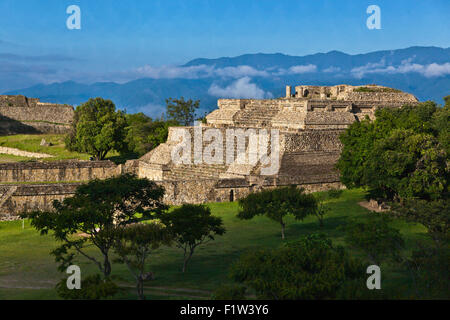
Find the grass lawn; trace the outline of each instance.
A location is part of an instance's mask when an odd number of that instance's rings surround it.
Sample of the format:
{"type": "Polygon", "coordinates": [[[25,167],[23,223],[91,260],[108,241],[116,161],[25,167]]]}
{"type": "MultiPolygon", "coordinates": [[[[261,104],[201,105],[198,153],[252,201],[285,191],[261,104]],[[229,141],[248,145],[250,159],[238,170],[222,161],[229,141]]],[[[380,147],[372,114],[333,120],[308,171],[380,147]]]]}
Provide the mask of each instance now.
{"type": "Polygon", "coordinates": [[[13,162],[29,161],[29,160],[33,158],[19,156],[4,154],[0,154],[0,163],[13,162]]]}
{"type": "MultiPolygon", "coordinates": [[[[186,274],[181,274],[182,260],[182,252],[175,248],[162,248],[150,257],[149,264],[157,279],[147,283],[148,297],[154,299],[175,299],[208,298],[211,291],[223,284],[232,282],[228,277],[229,267],[242,253],[260,248],[275,248],[281,245],[280,226],[265,217],[258,217],[249,221],[241,221],[235,217],[239,206],[235,203],[215,203],[209,204],[214,215],[222,217],[227,230],[226,234],[207,244],[198,248],[191,261],[186,274]]],[[[22,230],[22,221],[0,222],[0,299],[14,298],[33,299],[57,299],[56,293],[51,289],[54,283],[66,275],[58,272],[53,257],[48,254],[57,245],[51,236],[40,236],[27,222],[22,230]],[[39,287],[42,289],[32,289],[28,287],[39,287]]],[[[344,191],[340,198],[329,200],[331,211],[326,217],[324,228],[320,229],[316,217],[309,217],[302,222],[287,218],[286,240],[294,240],[303,235],[319,232],[324,232],[332,239],[334,244],[344,244],[344,232],[339,228],[354,218],[363,220],[368,211],[358,205],[364,195],[361,190],[344,191]]],[[[406,242],[406,250],[410,250],[414,242],[425,237],[425,229],[419,225],[393,220],[393,225],[401,230],[406,242]]],[[[383,284],[406,286],[406,275],[400,273],[389,265],[382,265],[383,274],[382,278],[383,284]]],[[[120,284],[133,286],[134,282],[125,267],[119,264],[113,264],[113,275],[120,284]]],[[[82,271],[82,276],[97,272],[95,266],[82,257],[76,260],[82,271]]],[[[122,292],[118,298],[125,299],[133,299],[137,296],[131,288],[129,292],[122,292]]],[[[351,251],[356,255],[362,256],[360,252],[351,251]]]]}
{"type": "MultiPolygon", "coordinates": [[[[55,157],[40,159],[42,161],[50,161],[72,159],[89,160],[90,155],[76,152],[72,152],[65,149],[64,138],[64,134],[37,134],[33,135],[22,135],[0,136],[0,146],[19,149],[24,151],[49,154],[55,157]],[[53,145],[50,146],[41,146],[40,144],[42,139],[44,139],[53,145]]],[[[106,156],[112,160],[119,158],[119,155],[115,152],[111,152],[106,156]]],[[[0,154],[0,162],[6,162],[12,156],[0,154]]],[[[22,161],[31,160],[34,158],[20,157],[15,157],[17,161],[22,161]]]]}

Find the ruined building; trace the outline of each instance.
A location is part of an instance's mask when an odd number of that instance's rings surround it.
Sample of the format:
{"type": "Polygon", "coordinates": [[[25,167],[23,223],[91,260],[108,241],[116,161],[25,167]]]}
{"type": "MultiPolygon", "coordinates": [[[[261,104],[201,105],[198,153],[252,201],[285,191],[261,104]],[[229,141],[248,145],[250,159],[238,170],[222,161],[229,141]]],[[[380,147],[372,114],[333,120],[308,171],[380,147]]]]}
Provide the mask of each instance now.
{"type": "Polygon", "coordinates": [[[28,98],[24,96],[12,96],[0,95],[0,135],[6,135],[30,133],[67,133],[70,129],[70,124],[73,118],[74,112],[73,106],[41,102],[36,98],[28,98]]]}
{"type": "Polygon", "coordinates": [[[146,177],[164,186],[166,190],[165,200],[171,204],[214,202],[219,201],[233,201],[262,188],[290,185],[296,185],[312,191],[340,188],[339,175],[335,167],[341,148],[339,134],[355,121],[359,121],[367,117],[373,120],[376,109],[399,107],[406,104],[417,104],[418,100],[413,95],[382,86],[359,86],[340,85],[331,87],[307,86],[287,87],[285,98],[263,100],[245,99],[218,99],[218,109],[206,116],[206,122],[192,127],[171,127],[167,141],[137,160],[130,160],[126,164],[117,166],[108,161],[91,162],[75,161],[20,163],[0,164],[0,219],[10,219],[23,210],[50,208],[51,200],[63,198],[73,193],[78,184],[73,181],[84,181],[94,178],[103,178],[126,172],[134,172],[140,177],[146,177]],[[19,184],[27,181],[35,184],[19,184]],[[38,184],[51,181],[55,183],[38,184]]]}

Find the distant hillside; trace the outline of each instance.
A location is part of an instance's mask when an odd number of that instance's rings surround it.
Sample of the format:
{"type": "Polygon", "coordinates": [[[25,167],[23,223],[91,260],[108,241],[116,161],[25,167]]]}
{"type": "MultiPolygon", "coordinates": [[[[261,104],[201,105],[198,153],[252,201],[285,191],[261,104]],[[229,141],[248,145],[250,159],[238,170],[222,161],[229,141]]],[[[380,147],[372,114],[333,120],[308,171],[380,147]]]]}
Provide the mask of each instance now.
{"type": "Polygon", "coordinates": [[[184,97],[202,100],[200,114],[215,109],[217,97],[235,97],[258,98],[283,96],[285,84],[333,85],[345,83],[353,85],[374,83],[396,88],[413,94],[421,100],[434,100],[441,103],[443,96],[450,94],[450,48],[424,47],[411,47],[404,49],[379,51],[363,54],[351,55],[336,51],[303,56],[290,56],[279,53],[271,54],[247,54],[236,57],[226,57],[215,59],[196,59],[174,69],[175,76],[153,76],[120,84],[111,82],[105,83],[83,84],[70,81],[45,85],[38,85],[28,88],[8,92],[5,94],[19,94],[39,98],[43,101],[76,105],[85,101],[89,98],[100,96],[111,99],[120,107],[130,112],[142,111],[154,117],[159,116],[164,110],[164,100],[169,97],[184,97]]]}

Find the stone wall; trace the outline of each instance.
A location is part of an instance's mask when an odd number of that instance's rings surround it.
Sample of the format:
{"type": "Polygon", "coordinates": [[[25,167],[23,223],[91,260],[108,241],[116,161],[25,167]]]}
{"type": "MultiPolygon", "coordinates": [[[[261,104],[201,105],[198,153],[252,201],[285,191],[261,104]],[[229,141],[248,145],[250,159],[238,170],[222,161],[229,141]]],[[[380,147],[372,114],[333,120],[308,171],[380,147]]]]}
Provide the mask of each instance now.
{"type": "Polygon", "coordinates": [[[53,208],[52,204],[54,200],[62,200],[67,197],[72,196],[79,184],[46,184],[44,185],[16,185],[12,186],[6,185],[0,185],[0,220],[13,220],[18,219],[21,212],[27,212],[35,210],[52,210],[53,208]],[[2,195],[7,194],[10,190],[11,195],[2,201],[2,195]]]}
{"type": "Polygon", "coordinates": [[[313,151],[340,152],[342,145],[339,139],[339,137],[343,130],[307,130],[296,133],[289,133],[283,134],[281,143],[283,150],[287,153],[293,153],[313,151]]]}
{"type": "MultiPolygon", "coordinates": [[[[154,181],[158,184],[164,187],[166,191],[164,198],[165,203],[172,205],[180,205],[186,203],[192,203],[196,204],[212,202],[219,202],[236,201],[246,196],[250,193],[263,189],[290,185],[289,181],[276,180],[267,180],[261,185],[252,184],[247,179],[238,179],[220,180],[213,179],[209,180],[173,181],[154,181]]],[[[21,212],[27,212],[35,210],[53,210],[52,204],[54,200],[62,200],[67,197],[73,196],[80,183],[63,183],[59,184],[14,185],[0,185],[0,220],[13,220],[18,219],[21,212]]],[[[328,190],[332,188],[344,188],[338,181],[325,182],[305,184],[298,187],[305,188],[306,192],[312,192],[328,190]]]]}
{"type": "Polygon", "coordinates": [[[29,98],[20,96],[0,96],[0,121],[2,128],[0,134],[31,133],[66,133],[70,128],[70,124],[73,120],[74,110],[72,106],[59,104],[45,103],[39,102],[39,99],[33,98],[29,98]]]}
{"type": "Polygon", "coordinates": [[[119,174],[123,171],[123,166],[118,166],[110,161],[55,161],[53,162],[17,162],[0,164],[0,183],[20,183],[41,182],[82,181],[86,181],[97,178],[104,179],[119,174]]]}

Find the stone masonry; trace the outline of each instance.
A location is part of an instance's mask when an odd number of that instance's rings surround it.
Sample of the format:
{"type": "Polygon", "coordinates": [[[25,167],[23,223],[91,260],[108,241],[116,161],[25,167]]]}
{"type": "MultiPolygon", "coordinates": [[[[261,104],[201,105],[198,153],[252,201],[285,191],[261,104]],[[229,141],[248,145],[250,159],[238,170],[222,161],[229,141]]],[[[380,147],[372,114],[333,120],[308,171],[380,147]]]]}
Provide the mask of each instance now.
{"type": "Polygon", "coordinates": [[[28,133],[66,133],[70,128],[70,124],[73,118],[74,110],[72,106],[66,105],[47,103],[42,103],[36,98],[28,98],[24,96],[10,96],[0,95],[0,135],[4,135],[28,133]]]}

